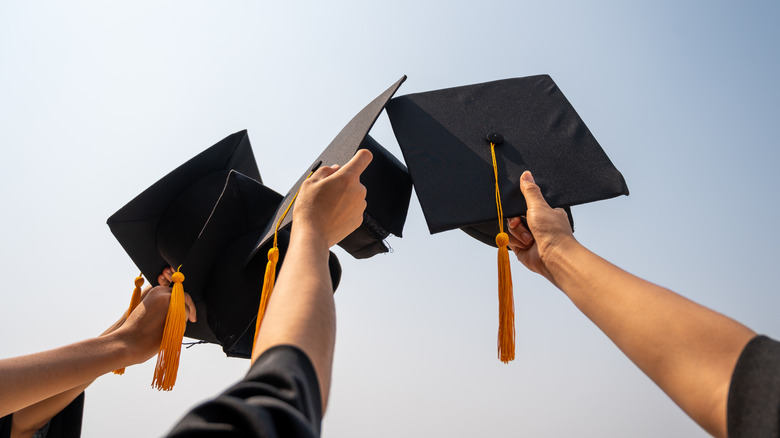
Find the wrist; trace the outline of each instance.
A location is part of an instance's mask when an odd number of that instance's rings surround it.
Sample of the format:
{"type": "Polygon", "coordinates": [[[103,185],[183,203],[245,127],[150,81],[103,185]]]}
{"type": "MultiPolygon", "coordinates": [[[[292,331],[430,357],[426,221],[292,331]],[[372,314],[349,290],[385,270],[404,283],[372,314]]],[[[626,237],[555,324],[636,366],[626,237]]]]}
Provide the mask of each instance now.
{"type": "Polygon", "coordinates": [[[578,247],[581,246],[572,235],[563,235],[555,239],[540,247],[540,258],[550,276],[554,278],[556,273],[564,266],[567,255],[578,247]]]}
{"type": "Polygon", "coordinates": [[[323,233],[313,227],[303,223],[299,224],[294,222],[292,227],[290,241],[290,246],[302,246],[318,252],[327,252],[332,245],[324,236],[323,233]]]}
{"type": "Polygon", "coordinates": [[[140,348],[134,348],[135,344],[132,339],[132,333],[128,330],[123,330],[119,329],[106,335],[102,336],[109,345],[109,349],[113,357],[119,362],[116,368],[120,368],[129,366],[144,362],[147,358],[142,358],[143,354],[140,348]]]}

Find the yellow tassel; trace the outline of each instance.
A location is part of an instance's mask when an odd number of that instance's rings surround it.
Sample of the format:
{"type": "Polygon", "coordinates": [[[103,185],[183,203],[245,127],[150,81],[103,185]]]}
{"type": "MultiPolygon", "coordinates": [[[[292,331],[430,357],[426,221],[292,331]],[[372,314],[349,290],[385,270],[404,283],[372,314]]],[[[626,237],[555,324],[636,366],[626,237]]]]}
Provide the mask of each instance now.
{"type": "Polygon", "coordinates": [[[504,364],[515,359],[515,333],[513,289],[507,244],[508,244],[508,235],[502,231],[496,238],[496,242],[499,247],[498,254],[498,277],[499,299],[499,319],[498,342],[498,357],[504,364]]]}
{"type": "Polygon", "coordinates": [[[173,286],[159,353],[153,379],[152,386],[159,390],[170,391],[175,384],[179,363],[182,340],[186,325],[186,310],[183,285],[184,275],[177,270],[172,276],[173,286]]]}
{"type": "Polygon", "coordinates": [[[498,247],[498,264],[499,324],[497,345],[498,349],[498,357],[504,364],[515,359],[515,334],[513,290],[507,245],[509,240],[508,236],[504,231],[503,225],[504,221],[498,181],[498,168],[495,153],[495,144],[491,141],[490,143],[495,182],[495,195],[500,232],[496,237],[496,243],[498,247]]]}
{"type": "Polygon", "coordinates": [[[264,282],[261,294],[261,300],[257,315],[255,335],[254,337],[253,346],[256,344],[258,334],[274,285],[276,268],[279,256],[279,250],[275,246],[268,250],[268,261],[266,267],[264,278],[264,282]]]}
{"type": "MultiPolygon", "coordinates": [[[[141,287],[144,282],[144,280],[140,273],[136,278],[134,282],[135,287],[133,291],[129,308],[124,318],[128,318],[135,308],[140,304],[141,298],[141,287]]],[[[121,375],[125,372],[125,367],[113,371],[114,374],[121,375]]]]}

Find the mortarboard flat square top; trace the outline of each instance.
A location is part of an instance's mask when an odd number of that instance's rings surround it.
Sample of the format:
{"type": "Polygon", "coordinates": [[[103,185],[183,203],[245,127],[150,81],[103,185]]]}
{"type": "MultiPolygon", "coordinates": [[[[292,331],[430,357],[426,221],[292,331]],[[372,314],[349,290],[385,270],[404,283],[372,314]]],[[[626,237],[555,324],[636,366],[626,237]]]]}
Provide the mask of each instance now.
{"type": "MultiPolygon", "coordinates": [[[[322,166],[345,165],[359,149],[367,149],[373,153],[373,160],[361,176],[361,183],[367,188],[366,205],[363,224],[338,244],[356,258],[367,258],[380,253],[389,252],[383,241],[390,233],[400,237],[406,217],[412,189],[412,183],[406,167],[368,134],[370,130],[387,103],[407,77],[403,76],[354,116],[327,147],[306,170],[286,195],[274,217],[269,223],[258,242],[252,256],[256,254],[258,249],[273,239],[275,227],[302,184],[311,172],[322,166]]],[[[287,214],[281,222],[279,229],[283,229],[289,226],[293,219],[292,214],[287,214]]]]}
{"type": "Polygon", "coordinates": [[[520,216],[528,210],[518,184],[524,170],[530,170],[548,203],[554,207],[566,207],[628,194],[626,183],[567,99],[548,75],[538,75],[407,95],[392,99],[387,106],[388,115],[402,151],[431,234],[459,228],[482,241],[495,246],[494,240],[498,230],[494,175],[489,137],[495,142],[499,185],[505,218],[520,216]]]}

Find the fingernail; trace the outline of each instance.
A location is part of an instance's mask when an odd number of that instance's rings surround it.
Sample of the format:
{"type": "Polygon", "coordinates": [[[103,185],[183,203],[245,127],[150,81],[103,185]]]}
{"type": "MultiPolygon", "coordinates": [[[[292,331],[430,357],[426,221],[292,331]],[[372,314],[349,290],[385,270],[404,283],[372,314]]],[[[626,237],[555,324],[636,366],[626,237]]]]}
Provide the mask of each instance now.
{"type": "Polygon", "coordinates": [[[527,245],[531,244],[533,240],[533,238],[531,234],[527,232],[523,232],[520,237],[522,242],[526,244],[527,245]]]}
{"type": "Polygon", "coordinates": [[[530,171],[525,171],[521,176],[521,180],[529,182],[535,182],[533,177],[530,171]]]}
{"type": "Polygon", "coordinates": [[[515,228],[519,222],[519,219],[517,218],[511,218],[508,220],[508,224],[509,228],[515,228]]]}

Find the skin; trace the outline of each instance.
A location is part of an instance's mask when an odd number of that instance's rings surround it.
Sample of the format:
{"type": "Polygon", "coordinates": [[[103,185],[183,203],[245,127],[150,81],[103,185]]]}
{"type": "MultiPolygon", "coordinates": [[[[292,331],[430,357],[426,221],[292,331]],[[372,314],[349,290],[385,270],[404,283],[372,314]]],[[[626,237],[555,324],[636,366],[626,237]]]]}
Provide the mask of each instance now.
{"type": "Polygon", "coordinates": [[[252,363],[265,351],[273,346],[285,344],[295,345],[305,352],[313,363],[320,385],[324,413],[329,393],[336,329],[335,308],[328,264],[329,248],[342,240],[362,223],[365,206],[366,188],[360,184],[359,178],[372,159],[371,152],[361,149],[344,167],[334,166],[320,168],[302,185],[293,212],[293,222],[288,252],[268,304],[253,353],[252,363]]]}
{"type": "MultiPolygon", "coordinates": [[[[0,360],[0,418],[14,412],[11,437],[16,438],[29,437],[75,399],[96,378],[117,369],[144,362],[157,353],[161,341],[170,295],[170,288],[166,287],[170,283],[171,269],[167,268],[157,280],[162,285],[144,290],[141,303],[129,316],[124,315],[100,336],[43,352],[0,360]]],[[[185,294],[188,320],[195,322],[196,318],[195,307],[189,295],[185,294]]]]}
{"type": "MultiPolygon", "coordinates": [[[[296,345],[306,353],[313,363],[321,388],[323,413],[328,399],[335,340],[335,308],[328,264],[329,249],[362,224],[366,190],[358,179],[372,159],[371,152],[361,150],[346,165],[325,167],[318,170],[303,184],[293,211],[294,219],[288,252],[267,309],[252,361],[270,347],[285,344],[296,345]]],[[[167,268],[158,279],[160,286],[145,290],[141,304],[128,316],[121,319],[98,337],[40,353],[0,360],[0,417],[14,412],[12,437],[29,437],[66,406],[97,377],[117,369],[144,362],[156,354],[160,344],[170,296],[171,269],[167,268]]],[[[190,296],[185,294],[188,320],[196,321],[195,308],[190,296]]]]}
{"type": "Polygon", "coordinates": [[[527,268],[542,275],[566,294],[569,299],[592,321],[649,377],[698,424],[713,436],[727,437],[727,399],[731,377],[738,358],[745,346],[756,334],[738,322],[689,300],[672,291],[641,279],[613,265],[590,251],[575,240],[563,209],[552,209],[544,199],[530,172],[524,172],[520,185],[528,205],[527,218],[528,228],[524,227],[519,218],[509,218],[510,248],[527,268]]]}

